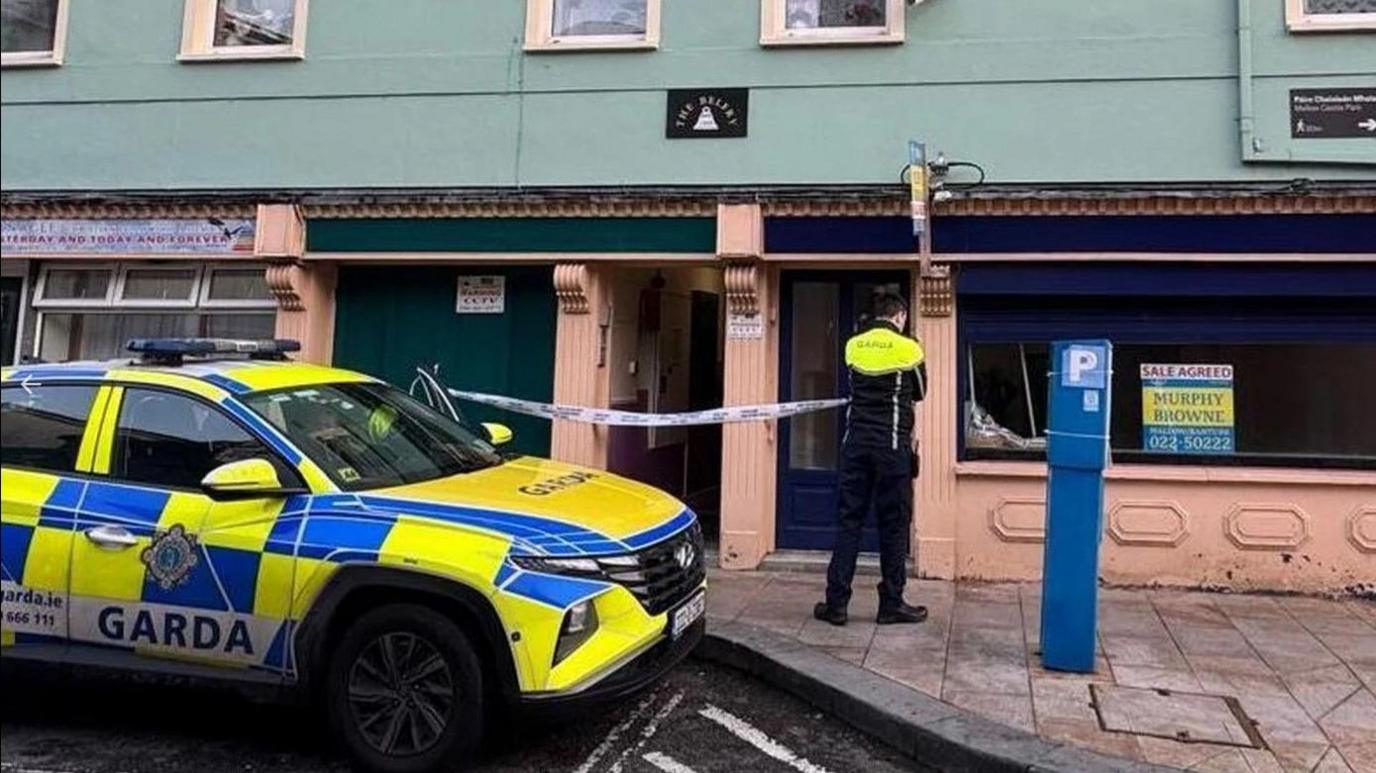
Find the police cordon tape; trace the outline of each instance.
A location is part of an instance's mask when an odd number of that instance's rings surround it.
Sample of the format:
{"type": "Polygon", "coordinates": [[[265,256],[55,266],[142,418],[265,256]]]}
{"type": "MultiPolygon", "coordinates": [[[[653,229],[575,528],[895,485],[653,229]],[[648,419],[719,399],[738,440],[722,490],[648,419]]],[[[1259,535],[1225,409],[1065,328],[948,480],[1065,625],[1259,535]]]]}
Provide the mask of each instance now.
{"type": "Polygon", "coordinates": [[[784,418],[846,405],[847,399],[835,399],[727,407],[699,411],[658,414],[551,404],[446,388],[446,392],[453,397],[518,413],[552,419],[562,419],[576,422],[612,426],[660,427],[722,424],[784,418]]]}
{"type": "Polygon", "coordinates": [[[576,422],[612,426],[657,427],[707,425],[779,419],[843,406],[850,402],[845,398],[727,407],[699,411],[659,414],[552,404],[450,388],[440,384],[436,376],[423,368],[419,368],[410,390],[413,396],[420,390],[433,407],[464,423],[462,416],[449,398],[456,398],[513,412],[550,419],[563,419],[576,422]]]}

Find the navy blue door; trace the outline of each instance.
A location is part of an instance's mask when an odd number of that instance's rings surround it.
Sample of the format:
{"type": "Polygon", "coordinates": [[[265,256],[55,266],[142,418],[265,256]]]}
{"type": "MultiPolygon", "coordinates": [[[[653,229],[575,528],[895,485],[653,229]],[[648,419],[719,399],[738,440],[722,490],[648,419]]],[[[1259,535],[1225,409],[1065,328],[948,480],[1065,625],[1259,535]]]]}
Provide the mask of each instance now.
{"type": "MultiPolygon", "coordinates": [[[[783,273],[781,290],[780,401],[788,401],[849,396],[849,383],[844,362],[844,343],[859,327],[862,317],[870,314],[873,297],[880,292],[896,292],[908,298],[911,274],[905,271],[849,271],[843,272],[793,271],[783,273]]],[[[785,549],[831,549],[836,518],[838,467],[845,415],[843,409],[807,414],[780,422],[777,511],[777,547],[785,549]]],[[[872,515],[866,526],[862,550],[878,550],[872,515]]]]}

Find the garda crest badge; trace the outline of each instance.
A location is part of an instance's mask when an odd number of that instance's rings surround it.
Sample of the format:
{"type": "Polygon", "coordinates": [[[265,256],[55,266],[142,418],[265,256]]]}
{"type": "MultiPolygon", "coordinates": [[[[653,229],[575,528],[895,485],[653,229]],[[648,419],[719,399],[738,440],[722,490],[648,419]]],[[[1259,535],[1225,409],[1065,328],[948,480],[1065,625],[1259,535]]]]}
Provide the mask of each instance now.
{"type": "Polygon", "coordinates": [[[197,565],[199,561],[196,536],[185,534],[184,527],[180,524],[175,524],[167,531],[156,534],[151,544],[142,551],[140,558],[146,566],[150,581],[156,581],[163,590],[169,590],[186,582],[190,573],[197,565]]]}

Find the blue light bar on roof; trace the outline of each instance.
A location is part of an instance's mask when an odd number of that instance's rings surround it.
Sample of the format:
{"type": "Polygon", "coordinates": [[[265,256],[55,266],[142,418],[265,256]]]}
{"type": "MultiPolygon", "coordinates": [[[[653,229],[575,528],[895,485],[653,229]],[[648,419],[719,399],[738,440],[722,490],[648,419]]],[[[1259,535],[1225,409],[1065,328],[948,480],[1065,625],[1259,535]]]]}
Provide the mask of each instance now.
{"type": "Polygon", "coordinates": [[[213,338],[149,338],[145,339],[130,339],[126,345],[126,350],[147,355],[191,355],[240,354],[276,355],[299,351],[302,347],[298,341],[287,339],[264,339],[260,340],[213,338]]]}

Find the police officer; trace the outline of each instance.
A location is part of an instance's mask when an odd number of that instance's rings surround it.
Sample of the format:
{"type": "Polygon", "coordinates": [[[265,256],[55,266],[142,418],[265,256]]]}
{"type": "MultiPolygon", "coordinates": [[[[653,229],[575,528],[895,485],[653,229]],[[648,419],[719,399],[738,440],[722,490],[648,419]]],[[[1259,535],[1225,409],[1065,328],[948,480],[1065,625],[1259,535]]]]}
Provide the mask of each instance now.
{"type": "Polygon", "coordinates": [[[921,343],[902,334],[907,322],[907,305],[901,297],[886,293],[874,299],[874,315],[859,333],[847,340],[844,357],[850,374],[851,394],[839,472],[838,528],[827,577],[826,600],[814,607],[815,618],[837,626],[845,625],[863,524],[872,506],[878,519],[882,580],[879,585],[878,624],[920,623],[928,616],[925,607],[908,605],[902,598],[907,576],[905,567],[912,514],[912,483],[917,474],[918,461],[913,447],[914,403],[925,397],[926,371],[921,343]]]}

